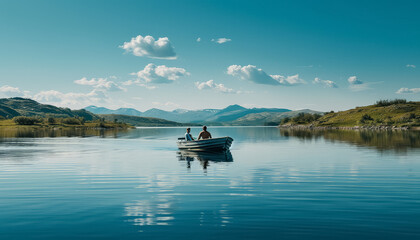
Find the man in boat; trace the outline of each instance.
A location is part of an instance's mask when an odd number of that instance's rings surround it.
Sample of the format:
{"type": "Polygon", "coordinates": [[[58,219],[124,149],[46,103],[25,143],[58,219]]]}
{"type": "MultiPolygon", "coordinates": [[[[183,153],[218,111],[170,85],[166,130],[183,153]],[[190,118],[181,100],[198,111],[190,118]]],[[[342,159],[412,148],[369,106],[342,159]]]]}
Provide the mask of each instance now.
{"type": "Polygon", "coordinates": [[[204,139],[209,139],[213,137],[211,135],[210,132],[207,131],[207,127],[205,126],[203,126],[203,131],[200,132],[198,138],[199,141],[201,138],[204,139]]]}
{"type": "Polygon", "coordinates": [[[194,139],[190,133],[191,129],[189,128],[186,129],[187,132],[185,134],[185,140],[188,141],[194,141],[194,139]]]}

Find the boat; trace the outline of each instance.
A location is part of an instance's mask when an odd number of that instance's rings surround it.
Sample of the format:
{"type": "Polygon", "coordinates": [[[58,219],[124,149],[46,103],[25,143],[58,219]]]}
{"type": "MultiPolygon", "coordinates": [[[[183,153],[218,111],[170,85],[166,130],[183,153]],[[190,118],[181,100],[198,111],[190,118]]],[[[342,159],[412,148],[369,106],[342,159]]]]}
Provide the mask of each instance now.
{"type": "Polygon", "coordinates": [[[200,140],[189,141],[186,141],[185,138],[178,138],[177,144],[179,149],[181,150],[196,151],[225,151],[229,149],[233,141],[234,140],[230,137],[221,137],[217,138],[213,138],[200,140]]]}

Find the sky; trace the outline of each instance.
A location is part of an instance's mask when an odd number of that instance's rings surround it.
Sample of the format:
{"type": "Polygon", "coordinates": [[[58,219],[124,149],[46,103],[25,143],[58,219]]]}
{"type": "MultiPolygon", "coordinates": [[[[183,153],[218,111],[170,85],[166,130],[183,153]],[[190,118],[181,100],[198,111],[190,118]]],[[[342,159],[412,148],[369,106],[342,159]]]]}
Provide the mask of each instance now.
{"type": "Polygon", "coordinates": [[[75,0],[69,1],[42,1],[0,0],[0,97],[28,97],[43,103],[76,109],[92,105],[111,108],[130,107],[143,111],[152,108],[168,110],[184,109],[222,108],[236,103],[246,107],[275,107],[295,110],[310,109],[322,111],[341,110],[372,104],[381,99],[402,98],[413,101],[420,101],[420,1],[229,1],[182,1],[130,1],[126,0],[112,1],[75,0]]]}

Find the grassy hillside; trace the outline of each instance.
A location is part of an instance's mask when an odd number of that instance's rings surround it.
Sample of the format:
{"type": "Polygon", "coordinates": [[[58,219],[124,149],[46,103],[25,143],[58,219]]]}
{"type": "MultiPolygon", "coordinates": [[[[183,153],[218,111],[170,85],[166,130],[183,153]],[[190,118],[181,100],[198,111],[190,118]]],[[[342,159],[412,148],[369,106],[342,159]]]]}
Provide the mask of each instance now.
{"type": "MultiPolygon", "coordinates": [[[[380,101],[373,105],[361,107],[335,113],[333,112],[327,113],[316,120],[303,123],[304,124],[322,127],[343,127],[366,126],[384,126],[407,127],[415,127],[420,126],[420,102],[405,102],[405,100],[395,100],[391,101],[380,101]]],[[[293,121],[285,124],[283,126],[293,125],[293,121]]]]}
{"type": "Polygon", "coordinates": [[[106,121],[117,122],[122,122],[127,123],[134,126],[184,126],[185,124],[180,123],[157,118],[132,116],[116,114],[99,114],[98,116],[105,119],[106,121]]]}
{"type": "Polygon", "coordinates": [[[72,110],[68,108],[61,108],[50,105],[42,104],[30,99],[15,97],[17,98],[6,98],[0,99],[0,118],[10,119],[14,117],[21,116],[27,116],[52,117],[56,118],[79,117],[83,117],[85,120],[90,121],[98,119],[96,115],[90,112],[83,109],[79,110],[72,110]]]}

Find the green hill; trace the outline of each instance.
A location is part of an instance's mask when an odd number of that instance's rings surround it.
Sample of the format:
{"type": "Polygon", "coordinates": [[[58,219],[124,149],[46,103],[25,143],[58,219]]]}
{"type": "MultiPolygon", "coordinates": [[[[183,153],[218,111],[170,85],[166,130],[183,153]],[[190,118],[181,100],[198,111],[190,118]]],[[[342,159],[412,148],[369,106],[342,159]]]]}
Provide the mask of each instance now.
{"type": "MultiPolygon", "coordinates": [[[[118,114],[94,114],[84,109],[78,110],[72,110],[68,108],[60,108],[52,105],[42,104],[30,99],[15,97],[17,98],[6,98],[0,99],[0,119],[11,119],[17,117],[24,116],[24,117],[55,118],[57,122],[62,121],[58,119],[72,118],[79,118],[83,117],[85,121],[95,121],[103,118],[109,122],[115,122],[116,118],[118,123],[126,123],[135,126],[183,126],[184,124],[172,121],[150,117],[141,117],[118,114]]],[[[9,121],[5,121],[0,125],[14,125],[14,123],[9,121]]]]}
{"type": "Polygon", "coordinates": [[[158,127],[159,126],[184,126],[185,124],[180,123],[157,118],[147,117],[142,117],[125,115],[115,114],[99,114],[97,115],[106,120],[106,121],[121,122],[127,123],[134,126],[148,126],[146,127],[154,126],[158,127]]]}
{"type": "MultiPolygon", "coordinates": [[[[386,101],[379,101],[374,105],[359,107],[345,111],[327,113],[320,117],[310,121],[297,123],[303,125],[309,125],[317,127],[353,127],[357,126],[366,127],[372,126],[404,127],[416,127],[420,126],[420,102],[407,102],[404,100],[394,100],[390,101],[384,100],[386,101]]],[[[291,121],[282,125],[286,127],[296,124],[296,122],[292,117],[291,121]]]]}
{"type": "Polygon", "coordinates": [[[62,118],[73,117],[83,117],[86,121],[91,121],[99,118],[96,115],[90,112],[83,109],[79,110],[72,110],[68,108],[61,108],[54,106],[50,105],[42,104],[30,99],[15,97],[17,98],[6,98],[0,99],[0,116],[4,118],[9,119],[19,116],[25,116],[29,117],[33,116],[46,117],[62,118]]]}

